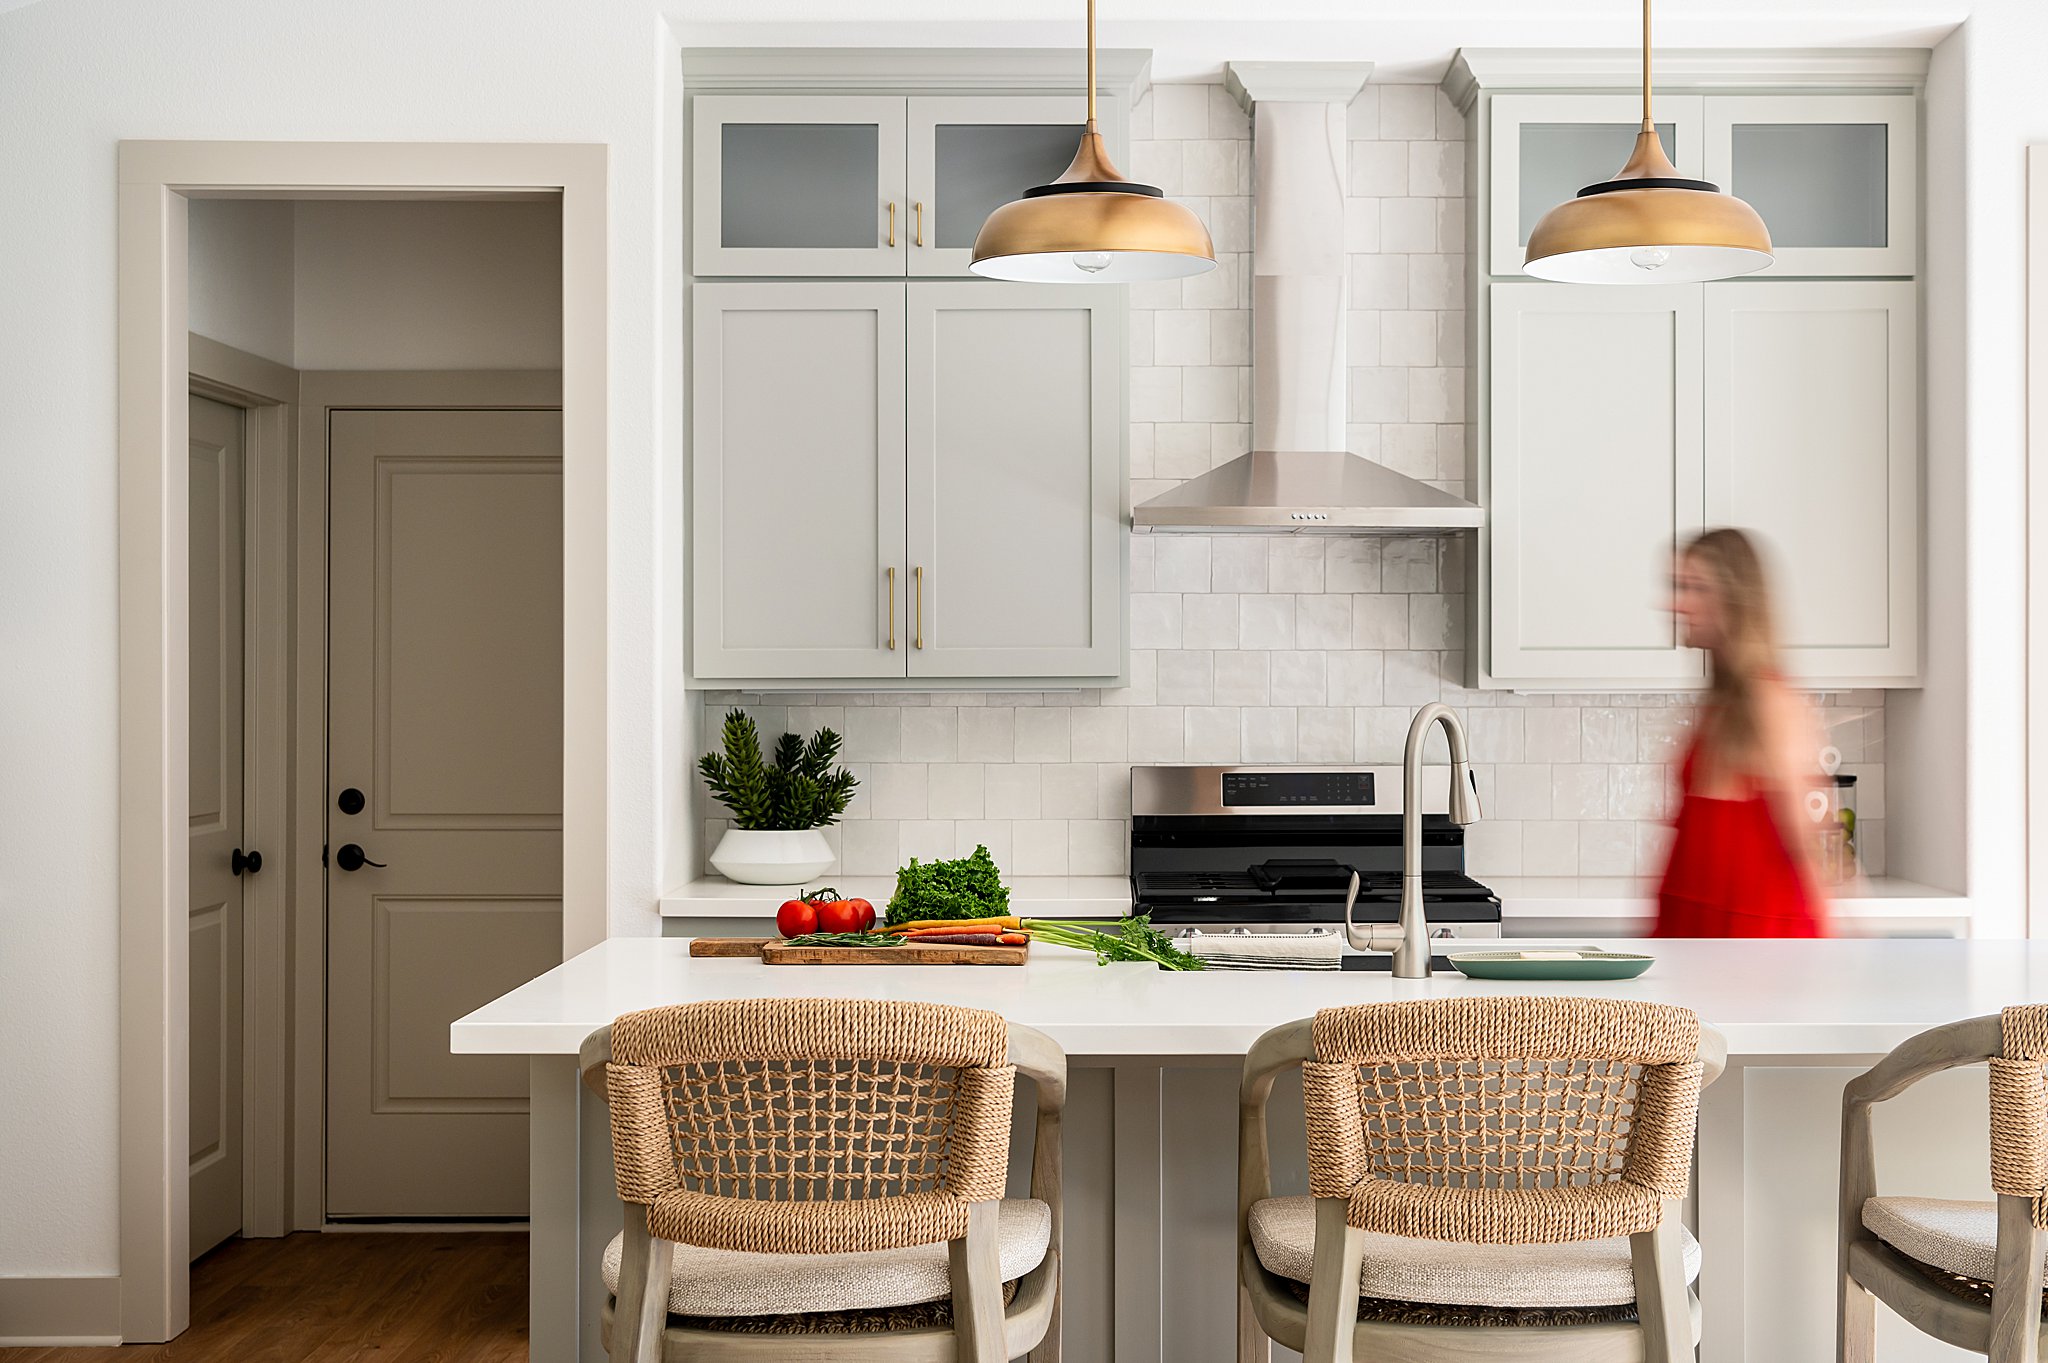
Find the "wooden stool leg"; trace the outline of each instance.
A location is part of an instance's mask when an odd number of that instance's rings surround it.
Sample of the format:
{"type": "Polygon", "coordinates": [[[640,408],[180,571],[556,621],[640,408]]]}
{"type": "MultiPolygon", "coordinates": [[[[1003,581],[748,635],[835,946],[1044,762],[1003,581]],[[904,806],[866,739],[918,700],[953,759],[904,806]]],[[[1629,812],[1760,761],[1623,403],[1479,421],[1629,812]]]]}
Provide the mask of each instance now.
{"type": "Polygon", "coordinates": [[[1237,1363],[1270,1363],[1271,1357],[1270,1341],[1256,1317],[1248,1291],[1241,1285],[1238,1294],[1238,1307],[1237,1316],[1238,1328],[1237,1363]]]}
{"type": "Polygon", "coordinates": [[[1007,1363],[1005,1320],[997,1229],[998,1204],[992,1201],[971,1204],[967,1235],[948,1243],[957,1356],[961,1363],[1007,1363]]]}
{"type": "Polygon", "coordinates": [[[1676,1201],[1667,1203],[1662,1221],[1654,1230],[1629,1237],[1640,1324],[1643,1330],[1646,1363],[1689,1363],[1695,1356],[1690,1312],[1683,1265],[1681,1225],[1676,1201]]]}
{"type": "Polygon", "coordinates": [[[2044,1234],[2033,1225],[2031,1198],[2006,1194],[1998,1196],[1996,1279],[1993,1285],[1988,1363],[2038,1363],[2043,1281],[2044,1234]]]}
{"type": "Polygon", "coordinates": [[[1316,1225],[1304,1356],[1304,1363],[1351,1363],[1357,1322],[1364,1234],[1347,1224],[1348,1201],[1341,1198],[1317,1198],[1316,1203],[1316,1225]]]}
{"type": "Polygon", "coordinates": [[[1838,1363],[1874,1363],[1875,1323],[1875,1298],[1851,1277],[1845,1265],[1840,1273],[1840,1294],[1838,1304],[1838,1363]]]}

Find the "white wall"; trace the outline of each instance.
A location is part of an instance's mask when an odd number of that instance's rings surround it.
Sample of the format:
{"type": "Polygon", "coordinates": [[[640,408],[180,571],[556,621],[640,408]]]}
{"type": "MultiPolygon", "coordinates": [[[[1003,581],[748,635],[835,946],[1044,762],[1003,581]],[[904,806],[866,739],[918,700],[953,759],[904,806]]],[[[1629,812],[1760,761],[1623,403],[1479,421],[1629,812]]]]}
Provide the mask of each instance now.
{"type": "Polygon", "coordinates": [[[285,200],[196,199],[190,202],[188,217],[189,331],[288,366],[295,362],[294,275],[295,204],[285,200]]]}
{"type": "Polygon", "coordinates": [[[0,172],[27,192],[0,195],[0,362],[12,392],[36,397],[0,403],[0,449],[9,487],[0,511],[0,755],[0,1015],[0,1213],[0,1276],[90,1275],[116,1272],[116,496],[116,141],[121,138],[563,141],[610,144],[609,500],[610,910],[613,931],[653,933],[660,790],[655,732],[659,513],[679,473],[678,392],[679,287],[665,265],[679,251],[679,63],[659,0],[505,0],[488,7],[357,0],[347,5],[280,5],[268,0],[48,0],[0,16],[0,172]]]}

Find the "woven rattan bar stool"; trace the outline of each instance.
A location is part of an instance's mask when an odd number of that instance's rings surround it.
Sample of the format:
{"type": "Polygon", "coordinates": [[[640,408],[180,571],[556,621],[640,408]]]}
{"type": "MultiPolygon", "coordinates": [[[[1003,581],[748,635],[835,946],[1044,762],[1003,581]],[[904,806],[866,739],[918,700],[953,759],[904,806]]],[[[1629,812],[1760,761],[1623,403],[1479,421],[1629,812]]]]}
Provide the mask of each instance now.
{"type": "Polygon", "coordinates": [[[1839,1217],[1840,1289],[1837,1348],[1844,1363],[1869,1363],[1873,1356],[1874,1304],[1879,1299],[1919,1330],[1956,1347],[1987,1354],[1994,1363],[2034,1363],[2048,1345],[2042,1329],[2044,1253],[2048,1253],[2048,1097],[2044,1097],[2044,1061],[2048,1061],[2048,1005],[2030,1005],[1934,1028],[1906,1041],[1844,1090],[1839,1217]],[[1877,1195],[1871,1109],[1933,1073],[1981,1062],[1989,1065],[1991,1181],[1996,1203],[1877,1195]]]}
{"type": "Polygon", "coordinates": [[[1066,1090],[1065,1054],[1047,1036],[984,1011],[913,1002],[756,999],[665,1007],[624,1015],[583,1045],[585,1081],[607,1095],[624,1232],[607,1251],[603,1270],[615,1296],[603,1319],[611,1358],[639,1363],[697,1360],[938,1360],[995,1363],[1029,1353],[1036,1363],[1058,1363],[1061,1228],[1061,1122],[1066,1090]],[[1029,1199],[1005,1200],[1014,1076],[1032,1077],[1038,1096],[1029,1199]]]}
{"type": "Polygon", "coordinates": [[[1253,1318],[1241,1324],[1242,1354],[1264,1352],[1256,1332],[1302,1352],[1310,1363],[1366,1358],[1381,1363],[1508,1358],[1580,1363],[1668,1363],[1693,1357],[1700,1316],[1688,1287],[1698,1270],[1698,1249],[1676,1211],[1688,1185],[1700,1089],[1725,1065],[1725,1044],[1690,1011],[1634,1001],[1479,997],[1378,1004],[1330,1010],[1265,1033],[1247,1055],[1241,1091],[1239,1198],[1240,1279],[1253,1318]],[[1303,1073],[1311,1197],[1272,1196],[1266,1113],[1275,1076],[1298,1065],[1303,1073]]]}

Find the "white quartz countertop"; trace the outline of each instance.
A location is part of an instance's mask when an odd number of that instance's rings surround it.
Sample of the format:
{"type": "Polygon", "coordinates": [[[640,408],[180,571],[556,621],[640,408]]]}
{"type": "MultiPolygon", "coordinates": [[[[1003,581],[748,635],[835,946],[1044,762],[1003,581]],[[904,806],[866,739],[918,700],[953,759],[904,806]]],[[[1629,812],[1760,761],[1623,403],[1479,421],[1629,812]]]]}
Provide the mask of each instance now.
{"type": "Polygon", "coordinates": [[[1928,1026],[1996,1011],[2008,1004],[2048,1001],[2048,941],[1877,939],[1613,942],[1618,950],[1649,950],[1657,963],[1638,980],[1608,983],[1487,983],[1448,973],[1426,981],[1398,981],[1374,972],[1165,972],[1146,964],[1098,965],[1085,954],[1038,946],[1026,967],[768,966],[751,959],[692,959],[684,938],[615,938],[600,944],[452,1024],[452,1051],[463,1054],[574,1054],[585,1037],[620,1013],[658,1005],[742,997],[834,997],[925,1000],[986,1008],[1047,1032],[1075,1057],[1240,1055],[1267,1029],[1330,1005],[1488,993],[1635,998],[1689,1006],[1724,1033],[1733,1055],[1862,1056],[1881,1053],[1928,1026]]]}
{"type": "MultiPolygon", "coordinates": [[[[1504,918],[1591,921],[1616,920],[1616,927],[1647,921],[1655,914],[1655,881],[1634,877],[1592,878],[1497,876],[1479,878],[1501,897],[1504,918]]],[[[1961,930],[1967,927],[1971,907],[1966,896],[1909,881],[1882,878],[1856,881],[1830,900],[1832,914],[1843,920],[1909,921],[1961,930]]],[[[1128,911],[1132,894],[1125,876],[1073,877],[1008,877],[1013,906],[1025,917],[1119,917],[1128,911]]],[[[660,913],[665,918],[772,919],[779,905],[801,887],[751,886],[713,876],[691,881],[661,898],[660,913]]],[[[894,876],[823,876],[812,881],[884,906],[894,889],[894,876]]]]}

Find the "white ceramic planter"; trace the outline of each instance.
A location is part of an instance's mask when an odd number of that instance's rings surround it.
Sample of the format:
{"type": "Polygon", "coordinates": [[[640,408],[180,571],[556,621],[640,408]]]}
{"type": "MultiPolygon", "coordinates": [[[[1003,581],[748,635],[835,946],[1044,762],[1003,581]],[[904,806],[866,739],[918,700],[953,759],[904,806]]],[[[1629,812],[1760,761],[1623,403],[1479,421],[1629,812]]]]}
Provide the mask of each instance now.
{"type": "Polygon", "coordinates": [[[830,868],[836,860],[830,845],[820,830],[752,830],[728,829],[711,855],[711,866],[724,876],[738,883],[765,885],[799,885],[830,868]]]}

